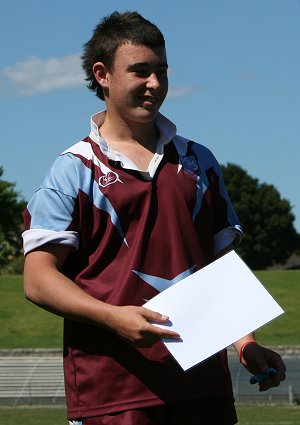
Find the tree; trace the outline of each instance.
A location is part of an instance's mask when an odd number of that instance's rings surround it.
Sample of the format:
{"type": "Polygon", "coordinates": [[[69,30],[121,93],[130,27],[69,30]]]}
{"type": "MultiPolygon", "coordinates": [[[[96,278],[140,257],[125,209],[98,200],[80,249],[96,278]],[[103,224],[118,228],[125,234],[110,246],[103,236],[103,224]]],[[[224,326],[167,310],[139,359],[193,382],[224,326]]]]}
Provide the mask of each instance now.
{"type": "Polygon", "coordinates": [[[8,263],[12,259],[20,255],[22,246],[20,234],[22,230],[22,212],[25,207],[26,203],[24,200],[19,200],[20,195],[15,189],[15,184],[2,179],[3,172],[3,168],[0,166],[0,269],[8,263]]]}
{"type": "Polygon", "coordinates": [[[254,269],[262,269],[277,263],[284,263],[299,246],[299,236],[294,227],[294,217],[290,203],[286,199],[282,199],[276,188],[272,185],[264,183],[260,183],[258,179],[251,177],[244,169],[234,164],[230,163],[222,167],[225,183],[232,202],[241,222],[244,232],[244,237],[241,245],[237,250],[241,256],[250,267],[254,269]]]}

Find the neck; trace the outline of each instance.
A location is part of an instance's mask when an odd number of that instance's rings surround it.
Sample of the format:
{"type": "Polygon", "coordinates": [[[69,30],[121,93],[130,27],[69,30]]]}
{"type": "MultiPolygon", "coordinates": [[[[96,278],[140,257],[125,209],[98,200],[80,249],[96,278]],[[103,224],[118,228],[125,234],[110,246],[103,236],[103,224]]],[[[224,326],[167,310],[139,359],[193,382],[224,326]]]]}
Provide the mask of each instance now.
{"type": "Polygon", "coordinates": [[[155,152],[158,138],[158,132],[154,121],[141,123],[131,123],[129,124],[120,118],[113,116],[107,112],[103,123],[100,129],[101,134],[108,144],[117,151],[119,146],[124,145],[132,145],[133,148],[136,145],[141,146],[152,152],[155,152]]]}

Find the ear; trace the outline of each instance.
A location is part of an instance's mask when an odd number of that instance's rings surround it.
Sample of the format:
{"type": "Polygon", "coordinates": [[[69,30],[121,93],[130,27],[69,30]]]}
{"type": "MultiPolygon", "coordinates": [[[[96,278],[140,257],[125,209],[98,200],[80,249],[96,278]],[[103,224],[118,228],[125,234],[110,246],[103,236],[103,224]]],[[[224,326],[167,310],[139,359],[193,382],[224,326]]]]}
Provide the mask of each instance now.
{"type": "Polygon", "coordinates": [[[104,90],[108,88],[108,72],[105,66],[102,62],[96,62],[93,66],[93,71],[95,78],[99,84],[102,88],[104,90]]]}

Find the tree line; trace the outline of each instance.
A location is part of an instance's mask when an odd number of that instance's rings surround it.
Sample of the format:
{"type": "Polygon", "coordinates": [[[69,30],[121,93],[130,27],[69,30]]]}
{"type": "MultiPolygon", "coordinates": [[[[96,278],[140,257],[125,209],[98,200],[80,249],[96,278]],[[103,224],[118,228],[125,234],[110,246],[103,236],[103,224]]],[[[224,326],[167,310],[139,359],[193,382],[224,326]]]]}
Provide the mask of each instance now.
{"type": "MultiPolygon", "coordinates": [[[[262,183],[256,178],[252,177],[242,168],[235,164],[230,163],[222,166],[225,183],[230,197],[241,222],[244,232],[243,240],[237,251],[251,269],[264,269],[275,264],[282,264],[295,252],[300,252],[300,236],[296,231],[294,225],[295,218],[289,201],[282,198],[279,192],[273,185],[262,183]]],[[[20,264],[17,272],[21,272],[23,257],[21,233],[24,229],[22,215],[26,202],[16,188],[15,183],[9,182],[2,178],[4,171],[0,166],[0,272],[16,272],[15,263],[20,264]]]]}
{"type": "Polygon", "coordinates": [[[278,264],[283,264],[290,258],[291,254],[295,253],[300,250],[300,236],[296,231],[294,225],[295,217],[290,202],[282,197],[277,189],[272,185],[264,183],[260,183],[258,179],[251,176],[243,169],[237,165],[230,163],[222,167],[223,174],[228,193],[240,220],[244,231],[244,235],[243,240],[237,251],[246,263],[253,269],[263,269],[278,264]]]}
{"type": "Polygon", "coordinates": [[[15,183],[5,181],[2,177],[4,172],[3,167],[0,166],[0,272],[8,266],[10,262],[13,262],[22,255],[22,247],[21,234],[23,227],[22,212],[26,204],[25,200],[21,198],[21,195],[15,190],[15,183]]]}

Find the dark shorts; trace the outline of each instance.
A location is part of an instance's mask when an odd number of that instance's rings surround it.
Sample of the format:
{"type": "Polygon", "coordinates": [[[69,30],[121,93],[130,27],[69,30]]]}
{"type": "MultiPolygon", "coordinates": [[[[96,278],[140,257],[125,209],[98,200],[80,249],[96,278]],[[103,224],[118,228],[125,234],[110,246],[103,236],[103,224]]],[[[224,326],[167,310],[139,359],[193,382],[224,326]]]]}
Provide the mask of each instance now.
{"type": "Polygon", "coordinates": [[[207,399],[203,400],[199,400],[183,402],[177,404],[157,406],[128,411],[112,414],[89,418],[82,419],[82,425],[232,425],[237,423],[237,419],[234,404],[232,400],[224,399],[207,399]]]}

